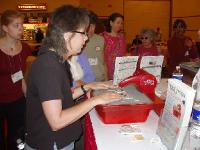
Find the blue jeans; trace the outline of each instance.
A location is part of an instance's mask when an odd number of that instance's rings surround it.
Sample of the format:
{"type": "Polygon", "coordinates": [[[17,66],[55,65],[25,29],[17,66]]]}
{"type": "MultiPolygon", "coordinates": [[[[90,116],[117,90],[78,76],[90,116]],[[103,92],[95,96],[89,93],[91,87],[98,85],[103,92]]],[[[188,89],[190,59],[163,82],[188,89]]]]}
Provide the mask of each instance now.
{"type": "MultiPolygon", "coordinates": [[[[65,147],[59,150],[74,150],[74,142],[71,143],[65,147]]],[[[25,150],[37,150],[32,148],[26,144],[25,145],[25,150]]],[[[58,150],[58,149],[56,145],[56,143],[54,143],[54,150],[58,150]]]]}

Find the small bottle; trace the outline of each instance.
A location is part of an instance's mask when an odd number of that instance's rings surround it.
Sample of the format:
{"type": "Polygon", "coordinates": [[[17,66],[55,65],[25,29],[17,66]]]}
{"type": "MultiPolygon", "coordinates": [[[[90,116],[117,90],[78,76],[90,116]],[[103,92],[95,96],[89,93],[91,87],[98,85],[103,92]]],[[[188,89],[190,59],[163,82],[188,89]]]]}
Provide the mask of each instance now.
{"type": "Polygon", "coordinates": [[[23,141],[19,138],[20,139],[17,139],[16,143],[17,141],[17,146],[18,150],[24,150],[25,145],[23,141]]]}
{"type": "Polygon", "coordinates": [[[192,116],[189,128],[189,141],[190,149],[193,150],[200,150],[200,103],[197,101],[196,101],[193,106],[192,112],[192,116]]]}
{"type": "Polygon", "coordinates": [[[172,73],[172,78],[177,79],[182,81],[183,78],[183,74],[180,68],[180,66],[176,66],[176,70],[172,73]]]}

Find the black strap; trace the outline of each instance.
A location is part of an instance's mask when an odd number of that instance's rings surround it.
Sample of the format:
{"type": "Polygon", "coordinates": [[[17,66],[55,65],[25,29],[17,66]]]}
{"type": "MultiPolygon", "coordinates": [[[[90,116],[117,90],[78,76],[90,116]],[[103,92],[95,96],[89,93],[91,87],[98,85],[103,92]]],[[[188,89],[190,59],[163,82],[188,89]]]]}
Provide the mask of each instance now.
{"type": "Polygon", "coordinates": [[[81,85],[81,88],[85,96],[87,93],[87,92],[84,87],[84,85],[81,85]]]}

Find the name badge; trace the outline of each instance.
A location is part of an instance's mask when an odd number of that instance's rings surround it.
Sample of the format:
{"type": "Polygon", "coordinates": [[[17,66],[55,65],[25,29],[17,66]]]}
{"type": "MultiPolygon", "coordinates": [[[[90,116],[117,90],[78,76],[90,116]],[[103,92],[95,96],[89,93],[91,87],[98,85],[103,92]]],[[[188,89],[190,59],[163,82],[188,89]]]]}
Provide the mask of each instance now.
{"type": "Polygon", "coordinates": [[[96,46],[95,49],[96,51],[100,51],[101,50],[100,46],[96,46]]]}
{"type": "Polygon", "coordinates": [[[88,58],[89,63],[91,66],[98,65],[98,59],[96,58],[88,58]]]}
{"type": "Polygon", "coordinates": [[[23,79],[23,74],[21,70],[11,75],[12,82],[15,83],[20,80],[23,79]]]}
{"type": "Polygon", "coordinates": [[[185,54],[185,56],[188,56],[189,55],[189,51],[186,51],[185,54]]]}

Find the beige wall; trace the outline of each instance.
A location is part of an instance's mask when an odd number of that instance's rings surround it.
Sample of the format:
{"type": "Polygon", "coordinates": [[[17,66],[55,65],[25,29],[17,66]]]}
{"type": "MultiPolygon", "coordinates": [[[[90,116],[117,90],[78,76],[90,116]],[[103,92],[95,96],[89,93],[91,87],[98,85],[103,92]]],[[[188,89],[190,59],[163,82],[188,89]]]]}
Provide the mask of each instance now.
{"type": "Polygon", "coordinates": [[[126,39],[128,43],[131,43],[136,34],[138,34],[142,28],[150,28],[155,29],[158,27],[160,27],[163,37],[163,40],[167,40],[169,36],[169,30],[170,10],[170,1],[143,1],[137,0],[139,1],[133,0],[126,0],[125,2],[124,9],[124,13],[125,23],[124,27],[126,35],[126,39]]]}
{"type": "Polygon", "coordinates": [[[196,33],[199,28],[200,30],[200,0],[173,0],[172,7],[172,21],[173,21],[178,18],[183,19],[186,21],[188,27],[188,31],[185,33],[195,39],[197,39],[197,33],[196,33]]]}
{"type": "Polygon", "coordinates": [[[163,33],[164,39],[167,39],[169,35],[169,28],[170,6],[170,0],[166,1],[168,0],[162,1],[164,0],[156,1],[151,1],[149,0],[145,1],[126,0],[80,0],[80,6],[88,8],[92,10],[99,16],[103,18],[107,17],[108,16],[112,13],[114,12],[118,12],[124,15],[124,29],[127,43],[130,43],[135,35],[139,32],[141,28],[146,27],[150,27],[156,29],[157,26],[161,27],[163,33]]]}
{"type": "MultiPolygon", "coordinates": [[[[16,9],[18,3],[33,3],[48,3],[48,12],[51,12],[57,7],[64,4],[70,4],[78,6],[86,7],[94,11],[99,16],[102,18],[105,18],[114,12],[118,12],[124,15],[125,19],[124,25],[126,34],[126,38],[129,43],[135,35],[143,27],[149,27],[156,28],[157,26],[161,27],[164,36],[164,40],[168,38],[170,15],[170,0],[111,0],[60,0],[56,1],[52,0],[0,0],[0,13],[7,9],[16,9]]],[[[200,10],[199,8],[200,4],[200,0],[172,0],[172,21],[180,17],[184,19],[188,25],[188,29],[187,34],[192,37],[196,39],[196,32],[200,27],[200,10]]]]}
{"type": "Polygon", "coordinates": [[[104,17],[108,16],[114,12],[117,12],[123,14],[123,1],[125,0],[80,0],[80,4],[83,8],[84,7],[88,8],[94,11],[98,16],[103,17],[104,17]]]}
{"type": "Polygon", "coordinates": [[[23,4],[24,3],[47,3],[48,5],[48,12],[50,12],[54,10],[57,7],[64,4],[69,4],[76,5],[76,6],[80,5],[83,7],[84,7],[88,8],[92,10],[100,16],[104,16],[102,17],[109,16],[112,12],[116,12],[123,13],[123,0],[85,0],[56,0],[58,1],[52,0],[14,0],[0,0],[0,13],[9,8],[10,9],[15,9],[17,8],[17,4],[19,3],[23,4]]]}
{"type": "Polygon", "coordinates": [[[0,12],[1,14],[4,10],[9,9],[15,9],[17,8],[17,4],[19,3],[21,4],[26,3],[30,3],[31,5],[31,3],[35,4],[42,3],[46,3],[48,4],[47,7],[48,10],[46,11],[51,12],[57,7],[64,4],[70,4],[78,6],[80,4],[80,0],[56,0],[58,1],[52,0],[0,0],[0,12]]]}
{"type": "Polygon", "coordinates": [[[200,15],[200,1],[198,0],[173,0],[173,7],[172,16],[174,17],[183,16],[196,15],[200,15]]]}

